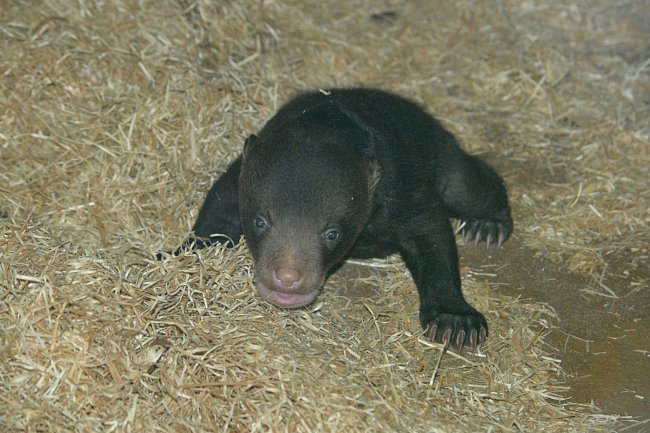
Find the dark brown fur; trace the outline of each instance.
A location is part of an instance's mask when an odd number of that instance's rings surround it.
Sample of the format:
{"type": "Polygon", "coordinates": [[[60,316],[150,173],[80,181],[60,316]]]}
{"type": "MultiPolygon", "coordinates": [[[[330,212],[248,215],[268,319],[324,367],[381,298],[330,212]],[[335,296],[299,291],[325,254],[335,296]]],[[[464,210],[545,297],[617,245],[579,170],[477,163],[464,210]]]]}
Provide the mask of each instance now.
{"type": "Polygon", "coordinates": [[[200,247],[219,241],[237,242],[244,233],[255,262],[256,283],[259,294],[276,305],[289,308],[307,305],[315,299],[329,273],[348,257],[380,257],[399,252],[415,280],[420,297],[420,321],[436,341],[449,341],[456,346],[480,344],[487,337],[487,324],[484,317],[464,300],[461,290],[456,246],[450,218],[458,218],[466,223],[463,233],[466,239],[501,244],[510,236],[513,226],[505,187],[501,178],[484,162],[462,151],[453,136],[419,106],[401,97],[373,89],[336,89],[329,92],[313,92],[300,95],[281,108],[257,135],[249,136],[243,154],[212,187],[195,223],[193,245],[200,247]]]}

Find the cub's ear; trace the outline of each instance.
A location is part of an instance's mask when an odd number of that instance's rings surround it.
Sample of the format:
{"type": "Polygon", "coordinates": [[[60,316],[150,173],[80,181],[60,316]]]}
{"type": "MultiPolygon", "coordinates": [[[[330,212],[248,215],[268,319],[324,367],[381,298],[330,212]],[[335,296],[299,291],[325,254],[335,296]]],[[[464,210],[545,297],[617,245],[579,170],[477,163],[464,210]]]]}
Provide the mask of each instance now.
{"type": "Polygon", "coordinates": [[[251,134],[245,141],[242,156],[242,158],[246,159],[246,156],[259,140],[257,136],[255,134],[251,134]]]}

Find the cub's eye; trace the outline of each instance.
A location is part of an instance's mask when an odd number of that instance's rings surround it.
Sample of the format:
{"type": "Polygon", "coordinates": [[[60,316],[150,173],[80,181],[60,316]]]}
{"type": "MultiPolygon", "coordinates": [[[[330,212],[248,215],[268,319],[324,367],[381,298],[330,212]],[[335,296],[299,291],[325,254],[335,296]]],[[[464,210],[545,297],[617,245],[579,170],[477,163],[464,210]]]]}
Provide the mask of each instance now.
{"type": "Polygon", "coordinates": [[[254,224],[256,228],[262,230],[266,228],[267,228],[268,224],[266,220],[264,218],[260,217],[256,217],[254,220],[254,224]]]}
{"type": "Polygon", "coordinates": [[[329,229],[331,230],[327,230],[324,235],[324,238],[329,241],[333,241],[337,239],[339,235],[338,231],[334,229],[329,229]]]}

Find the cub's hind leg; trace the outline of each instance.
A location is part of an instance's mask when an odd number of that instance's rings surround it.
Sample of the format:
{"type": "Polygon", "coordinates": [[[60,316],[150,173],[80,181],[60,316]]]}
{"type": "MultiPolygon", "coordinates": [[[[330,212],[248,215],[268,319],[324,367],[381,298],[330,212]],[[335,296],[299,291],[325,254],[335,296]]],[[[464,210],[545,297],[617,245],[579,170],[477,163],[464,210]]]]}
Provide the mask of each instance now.
{"type": "Polygon", "coordinates": [[[439,194],[452,215],[464,223],[461,233],[466,242],[470,241],[502,244],[509,238],[513,230],[513,223],[506,188],[503,180],[494,169],[477,157],[469,155],[459,150],[447,164],[439,170],[440,176],[438,180],[439,194]]]}

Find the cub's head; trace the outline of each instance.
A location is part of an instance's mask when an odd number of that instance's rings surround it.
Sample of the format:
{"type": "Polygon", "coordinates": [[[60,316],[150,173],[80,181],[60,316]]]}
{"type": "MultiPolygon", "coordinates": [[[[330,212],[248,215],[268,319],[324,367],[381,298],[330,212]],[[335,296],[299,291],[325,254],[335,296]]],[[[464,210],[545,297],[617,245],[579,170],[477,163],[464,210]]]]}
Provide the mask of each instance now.
{"type": "Polygon", "coordinates": [[[358,138],[345,133],[345,128],[334,129],[325,125],[310,123],[304,127],[300,125],[268,132],[263,130],[259,138],[253,134],[246,140],[239,183],[239,201],[241,225],[254,260],[256,285],[259,296],[280,307],[295,308],[309,304],[315,299],[332,267],[343,260],[368,221],[373,205],[373,198],[380,176],[378,165],[358,151],[360,143],[347,141],[363,139],[360,133],[358,138]]]}

